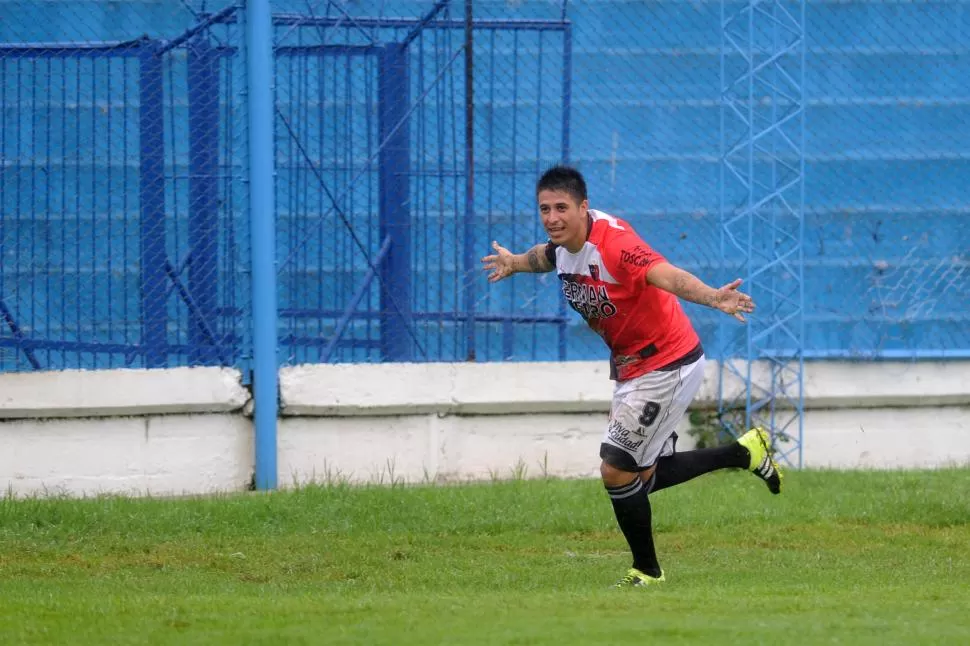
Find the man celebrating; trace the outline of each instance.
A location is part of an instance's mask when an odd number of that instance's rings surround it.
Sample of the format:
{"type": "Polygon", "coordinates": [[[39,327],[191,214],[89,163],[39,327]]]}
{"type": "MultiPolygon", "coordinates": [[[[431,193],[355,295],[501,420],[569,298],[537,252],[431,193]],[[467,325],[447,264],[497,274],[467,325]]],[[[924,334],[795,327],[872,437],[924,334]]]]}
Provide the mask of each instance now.
{"type": "Polygon", "coordinates": [[[557,272],[567,301],[604,340],[611,350],[611,378],[616,379],[609,423],[600,448],[602,478],[619,524],[633,554],[633,566],[616,586],[645,586],[666,580],[655,553],[649,494],[721,468],[746,468],[766,482],[771,493],[780,493],[781,475],[770,453],[768,434],[761,428],[752,429],[731,445],[677,453],[675,430],[702,383],[705,356],[699,339],[677,298],[715,308],[744,322],[744,315],[755,310],[751,297],[739,291],[740,278],[718,289],[711,288],[693,275],[673,265],[646,244],[626,221],[589,208],[585,178],[575,169],[558,165],[544,173],[536,187],[541,220],[550,240],[522,254],[513,254],[493,241],[494,254],[481,259],[492,283],[518,272],[557,272]]]}

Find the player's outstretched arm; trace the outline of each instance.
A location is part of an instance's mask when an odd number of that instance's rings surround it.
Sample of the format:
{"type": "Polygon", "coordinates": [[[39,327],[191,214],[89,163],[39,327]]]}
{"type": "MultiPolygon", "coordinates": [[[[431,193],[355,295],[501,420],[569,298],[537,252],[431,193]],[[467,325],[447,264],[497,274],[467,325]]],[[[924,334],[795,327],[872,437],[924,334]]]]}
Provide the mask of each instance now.
{"type": "Polygon", "coordinates": [[[493,240],[492,247],[496,253],[482,258],[483,269],[491,272],[488,277],[489,282],[496,282],[513,274],[522,272],[539,273],[552,271],[554,267],[549,261],[545,253],[545,244],[537,244],[524,254],[513,254],[493,240]]]}
{"type": "Polygon", "coordinates": [[[648,283],[673,294],[682,299],[711,307],[730,315],[742,322],[745,322],[744,314],[753,312],[755,305],[750,296],[737,290],[743,281],[739,278],[717,289],[712,288],[690,273],[668,263],[663,263],[651,268],[646,277],[648,283]]]}

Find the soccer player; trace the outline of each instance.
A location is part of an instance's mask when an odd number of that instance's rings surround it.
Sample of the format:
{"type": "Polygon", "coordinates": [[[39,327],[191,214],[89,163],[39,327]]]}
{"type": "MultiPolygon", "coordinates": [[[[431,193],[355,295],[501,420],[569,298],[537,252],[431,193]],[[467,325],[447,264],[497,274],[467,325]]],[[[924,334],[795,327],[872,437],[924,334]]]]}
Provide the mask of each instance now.
{"type": "Polygon", "coordinates": [[[740,278],[716,290],[673,264],[647,245],[626,221],[589,207],[584,177],[574,168],[555,166],[543,174],[536,186],[540,218],[550,239],[521,254],[514,254],[493,241],[494,253],[481,259],[492,283],[518,272],[558,272],[564,297],[611,349],[611,378],[615,380],[609,422],[600,447],[601,474],[619,526],[633,554],[632,566],[616,586],[648,586],[666,580],[655,552],[649,494],[721,468],[745,468],[764,480],[772,493],[780,493],[781,475],[771,455],[768,433],[760,428],[751,429],[735,442],[725,446],[676,453],[676,428],[702,383],[705,357],[701,343],[677,298],[712,307],[741,321],[756,308],[751,298],[738,290],[740,278]]]}

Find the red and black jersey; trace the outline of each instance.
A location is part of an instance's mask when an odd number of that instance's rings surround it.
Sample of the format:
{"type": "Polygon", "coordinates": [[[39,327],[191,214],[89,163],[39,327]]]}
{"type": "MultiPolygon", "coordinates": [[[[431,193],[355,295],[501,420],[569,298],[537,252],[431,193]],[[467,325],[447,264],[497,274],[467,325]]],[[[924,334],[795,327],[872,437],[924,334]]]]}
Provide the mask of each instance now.
{"type": "Polygon", "coordinates": [[[624,381],[676,362],[687,355],[701,352],[699,338],[675,295],[647,283],[646,275],[654,266],[668,261],[644,242],[627,222],[602,212],[590,209],[588,236],[583,248],[575,254],[560,246],[549,243],[545,251],[551,263],[555,264],[564,295],[571,306],[582,315],[592,330],[602,337],[610,349],[617,380],[624,381]]]}

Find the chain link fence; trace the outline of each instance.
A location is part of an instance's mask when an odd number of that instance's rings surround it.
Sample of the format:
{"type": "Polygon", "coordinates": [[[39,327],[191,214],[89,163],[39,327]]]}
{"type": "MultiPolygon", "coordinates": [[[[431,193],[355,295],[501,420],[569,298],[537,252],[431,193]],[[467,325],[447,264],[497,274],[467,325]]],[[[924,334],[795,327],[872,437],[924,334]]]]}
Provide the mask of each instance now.
{"type": "MultiPolygon", "coordinates": [[[[798,3],[577,0],[570,2],[309,1],[273,2],[275,184],[280,357],[282,363],[335,362],[602,359],[602,342],[564,305],[554,274],[518,276],[490,287],[478,266],[492,239],[517,252],[545,239],[535,208],[534,182],[546,167],[567,160],[586,174],[592,206],[629,220],[653,247],[711,284],[725,282],[765,257],[781,264],[777,277],[751,284],[766,316],[777,314],[777,302],[798,298],[803,331],[798,340],[805,357],[925,357],[970,355],[970,193],[966,181],[970,151],[970,28],[966,1],[820,0],[798,3]],[[730,231],[729,214],[747,199],[757,204],[760,223],[744,237],[730,231]],[[786,62],[770,74],[745,76],[745,70],[773,65],[783,53],[786,62]],[[739,16],[755,18],[772,27],[747,32],[739,16]],[[791,114],[804,115],[805,130],[791,129],[791,114]]],[[[67,2],[0,0],[0,370],[247,364],[251,316],[244,2],[67,2]]],[[[710,355],[731,351],[717,332],[723,321],[710,310],[688,305],[710,355]]]]}
{"type": "Polygon", "coordinates": [[[482,4],[471,22],[467,4],[428,1],[395,4],[275,3],[278,252],[280,276],[281,349],[284,363],[343,361],[430,361],[524,359],[566,356],[564,309],[548,279],[539,283],[523,280],[490,290],[484,284],[479,261],[493,238],[514,247],[533,243],[542,236],[534,205],[534,181],[543,167],[562,160],[565,137],[565,23],[556,7],[532,14],[497,4],[482,4]]]}
{"type": "Polygon", "coordinates": [[[807,178],[805,219],[806,347],[807,355],[906,358],[970,355],[970,189],[964,179],[970,169],[970,15],[966,1],[916,3],[886,2],[852,3],[824,2],[810,4],[806,77],[809,126],[806,133],[807,178]]]}
{"type": "MultiPolygon", "coordinates": [[[[629,221],[645,241],[671,261],[712,285],[727,278],[722,261],[720,205],[721,4],[717,2],[600,2],[583,0],[567,4],[567,17],[573,22],[576,62],[573,68],[576,91],[572,107],[574,161],[588,179],[591,207],[606,211],[629,221]]],[[[710,356],[714,354],[720,317],[708,308],[684,304],[710,356]]],[[[575,327],[576,350],[569,355],[590,359],[602,357],[601,340],[575,327]]]]}
{"type": "Polygon", "coordinates": [[[248,248],[245,110],[238,97],[243,55],[238,24],[217,24],[212,17],[236,16],[236,6],[224,3],[154,2],[131,3],[4,1],[0,7],[0,138],[0,256],[1,370],[31,370],[192,365],[240,365],[246,352],[248,297],[248,248]]]}
{"type": "MultiPolygon", "coordinates": [[[[747,262],[790,253],[801,259],[801,285],[786,281],[804,293],[802,350],[805,357],[890,358],[965,356],[970,352],[970,217],[970,190],[964,180],[970,158],[970,35],[966,2],[807,1],[803,9],[798,3],[672,2],[625,3],[578,0],[567,5],[575,33],[573,158],[591,181],[591,204],[627,218],[659,251],[712,284],[746,275],[747,262]],[[766,195],[762,220],[739,245],[724,244],[725,217],[750,194],[755,202],[766,195]],[[752,145],[750,174],[739,184],[729,168],[732,146],[752,145]],[[740,79],[744,95],[733,107],[751,111],[750,132],[737,131],[738,117],[729,105],[740,79]],[[783,122],[794,101],[806,111],[804,135],[783,122]],[[790,168],[799,176],[788,195],[770,196],[790,168]],[[803,230],[778,224],[778,220],[802,207],[803,230]],[[782,72],[746,75],[746,69],[773,66],[782,72]]],[[[712,355],[736,347],[737,330],[721,345],[716,313],[687,306],[712,355]]],[[[773,316],[782,308],[784,275],[774,284],[748,285],[773,316]]],[[[584,355],[587,345],[578,342],[569,357],[584,355]]]]}

